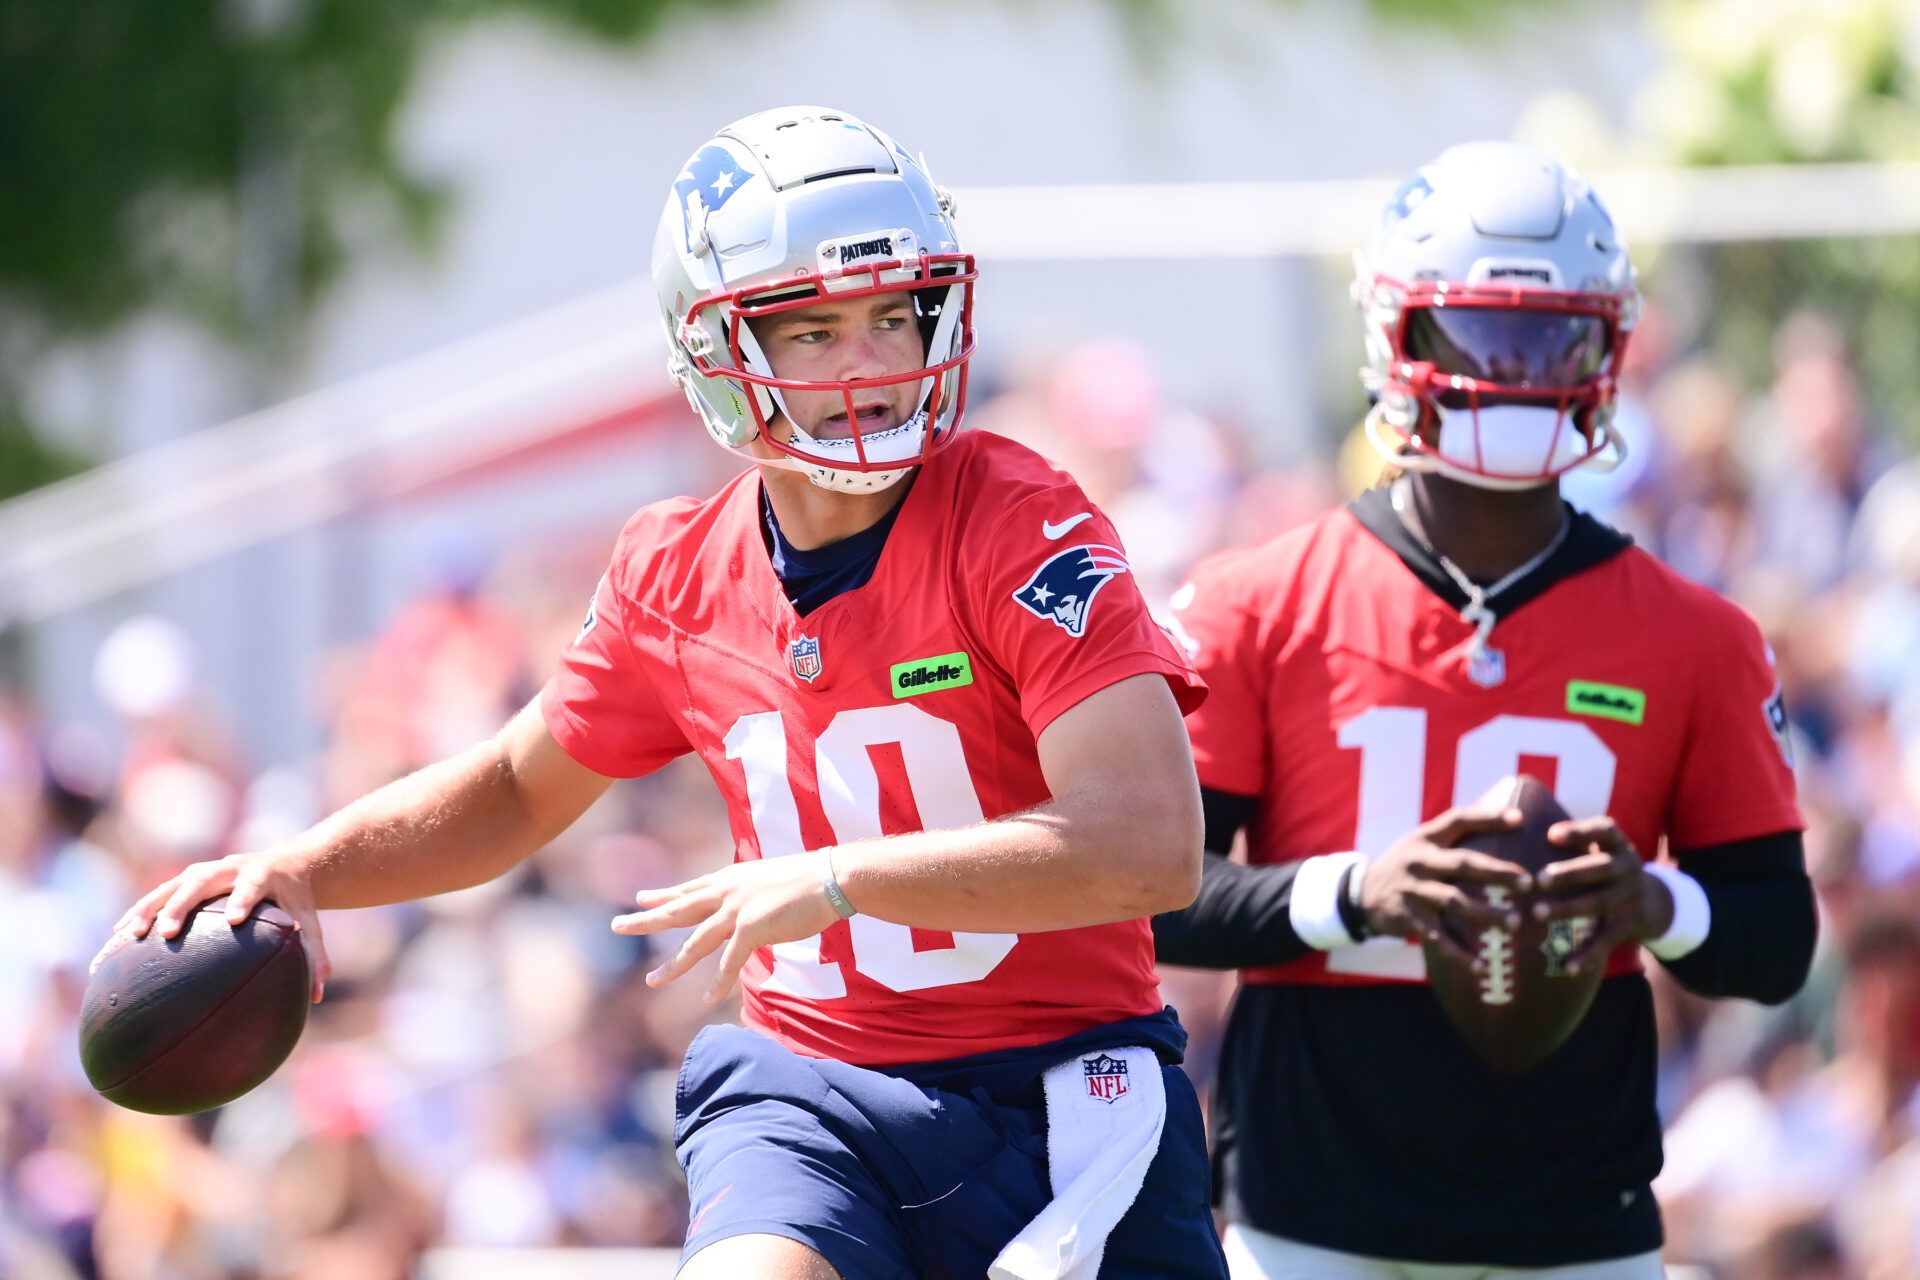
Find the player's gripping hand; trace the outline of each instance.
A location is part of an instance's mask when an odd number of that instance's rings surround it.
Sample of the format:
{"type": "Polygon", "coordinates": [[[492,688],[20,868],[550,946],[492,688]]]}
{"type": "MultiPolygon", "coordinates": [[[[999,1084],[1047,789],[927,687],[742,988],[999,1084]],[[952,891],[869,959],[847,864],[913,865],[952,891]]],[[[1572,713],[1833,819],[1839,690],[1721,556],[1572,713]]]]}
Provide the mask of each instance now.
{"type": "Polygon", "coordinates": [[[262,900],[272,900],[294,919],[306,954],[312,983],[310,999],[318,1004],[331,971],[312,889],[305,873],[283,866],[270,852],[232,854],[215,860],[194,863],[142,896],[117,922],[112,935],[90,964],[90,973],[112,952],[156,929],[164,939],[176,938],[197,906],[225,894],[230,895],[225,914],[230,927],[243,923],[262,900]]]}
{"type": "Polygon", "coordinates": [[[648,973],[646,982],[655,988],[677,979],[708,954],[721,949],[720,964],[704,997],[709,1004],[717,1003],[732,988],[743,966],[756,948],[800,940],[818,934],[839,919],[823,888],[827,852],[822,851],[736,863],[681,884],[635,894],[640,911],[614,918],[611,928],[619,934],[645,935],[680,927],[693,928],[675,955],[648,973]]]}
{"type": "Polygon", "coordinates": [[[1576,973],[1592,957],[1601,963],[1621,943],[1659,938],[1672,924],[1674,906],[1670,892],[1657,877],[1647,874],[1640,854],[1611,816],[1557,823],[1548,830],[1548,841],[1576,855],[1549,865],[1540,872],[1540,896],[1532,908],[1537,919],[1586,917],[1596,923],[1589,936],[1564,959],[1568,973],[1576,973]]]}
{"type": "Polygon", "coordinates": [[[1532,877],[1518,865],[1456,845],[1471,836],[1513,830],[1523,817],[1517,809],[1489,813],[1472,807],[1448,810],[1404,835],[1380,855],[1368,861],[1362,879],[1359,902],[1371,934],[1403,937],[1430,942],[1456,957],[1463,966],[1477,970],[1482,960],[1464,941],[1490,928],[1516,929],[1520,921],[1513,906],[1489,903],[1485,891],[1489,887],[1507,888],[1510,902],[1529,891],[1532,877]]]}

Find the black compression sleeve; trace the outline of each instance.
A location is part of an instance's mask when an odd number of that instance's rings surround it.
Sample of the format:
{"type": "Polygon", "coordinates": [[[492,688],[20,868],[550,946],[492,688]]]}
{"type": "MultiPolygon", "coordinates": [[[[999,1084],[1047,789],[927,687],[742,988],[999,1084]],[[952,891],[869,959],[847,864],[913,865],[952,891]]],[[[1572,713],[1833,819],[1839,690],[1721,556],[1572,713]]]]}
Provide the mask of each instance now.
{"type": "Polygon", "coordinates": [[[1224,855],[1230,853],[1238,835],[1252,817],[1257,807],[1257,798],[1203,787],[1201,791],[1204,831],[1204,849],[1224,855]]]}
{"type": "Polygon", "coordinates": [[[1250,867],[1232,861],[1227,855],[1238,832],[1255,810],[1254,798],[1202,788],[1206,833],[1202,884],[1194,903],[1181,911],[1154,917],[1153,924],[1158,958],[1165,963],[1197,967],[1229,969],[1283,963],[1311,950],[1292,929],[1289,898],[1300,863],[1250,867]]]}
{"type": "Polygon", "coordinates": [[[1707,937],[1698,949],[1676,960],[1662,962],[1687,989],[1703,996],[1747,998],[1769,1004],[1781,1003],[1795,993],[1806,979],[1814,947],[1817,926],[1813,891],[1805,869],[1803,841],[1798,832],[1786,832],[1675,854],[1678,867],[1700,883],[1710,904],[1711,920],[1707,937]]]}

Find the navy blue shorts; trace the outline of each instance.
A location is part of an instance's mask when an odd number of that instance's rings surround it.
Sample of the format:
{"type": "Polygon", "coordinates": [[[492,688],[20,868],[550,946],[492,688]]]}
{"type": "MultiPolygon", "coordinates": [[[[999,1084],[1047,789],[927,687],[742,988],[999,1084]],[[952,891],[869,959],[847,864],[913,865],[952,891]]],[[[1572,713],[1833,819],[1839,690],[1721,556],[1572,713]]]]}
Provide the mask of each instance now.
{"type": "MultiPolygon", "coordinates": [[[[1185,1039],[1169,1012],[1161,1018],[1137,1019],[1030,1050],[898,1068],[873,1069],[797,1055],[769,1038],[737,1026],[708,1026],[691,1045],[679,1080],[676,1147],[689,1181],[691,1216],[682,1260],[726,1236],[761,1233],[796,1239],[822,1254],[846,1280],[980,1279],[995,1256],[1050,1200],[1042,1076],[1047,1066],[1096,1047],[1146,1043],[1159,1050],[1185,1039]]],[[[1177,1065],[1162,1067],[1168,1108],[1161,1144],[1137,1200],[1108,1239],[1100,1274],[1103,1280],[1223,1280],[1228,1275],[1211,1214],[1210,1173],[1200,1112],[1192,1086],[1177,1065]]]]}

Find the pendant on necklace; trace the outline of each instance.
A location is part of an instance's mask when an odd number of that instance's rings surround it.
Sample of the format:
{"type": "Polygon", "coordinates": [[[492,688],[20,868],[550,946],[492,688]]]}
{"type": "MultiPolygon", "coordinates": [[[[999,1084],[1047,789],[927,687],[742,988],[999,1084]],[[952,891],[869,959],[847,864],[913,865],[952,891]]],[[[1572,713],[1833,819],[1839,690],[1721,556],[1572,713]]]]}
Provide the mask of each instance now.
{"type": "Polygon", "coordinates": [[[1506,679],[1506,661],[1502,650],[1476,646],[1469,653],[1468,678],[1484,689],[1501,685],[1506,679]]]}
{"type": "MultiPolygon", "coordinates": [[[[1474,683],[1484,688],[1500,685],[1506,679],[1506,662],[1503,652],[1489,645],[1490,635],[1497,623],[1497,617],[1486,603],[1486,594],[1462,575],[1456,579],[1468,595],[1468,601],[1461,611],[1461,619],[1475,628],[1475,634],[1469,649],[1468,676],[1474,683]]],[[[1443,565],[1451,570],[1451,566],[1442,560],[1443,565]]]]}

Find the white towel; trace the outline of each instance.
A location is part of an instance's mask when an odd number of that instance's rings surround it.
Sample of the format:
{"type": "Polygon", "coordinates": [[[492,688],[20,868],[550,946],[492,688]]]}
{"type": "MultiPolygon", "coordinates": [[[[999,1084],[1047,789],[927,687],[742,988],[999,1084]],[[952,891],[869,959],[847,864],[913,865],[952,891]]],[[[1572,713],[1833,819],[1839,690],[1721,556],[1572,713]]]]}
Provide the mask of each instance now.
{"type": "Polygon", "coordinates": [[[1159,1145],[1167,1111],[1160,1063],[1154,1051],[1140,1046],[1078,1055],[1049,1069],[1044,1076],[1052,1200],[998,1255],[988,1273],[991,1280],[1095,1280],[1107,1238],[1138,1195],[1159,1145]]]}

